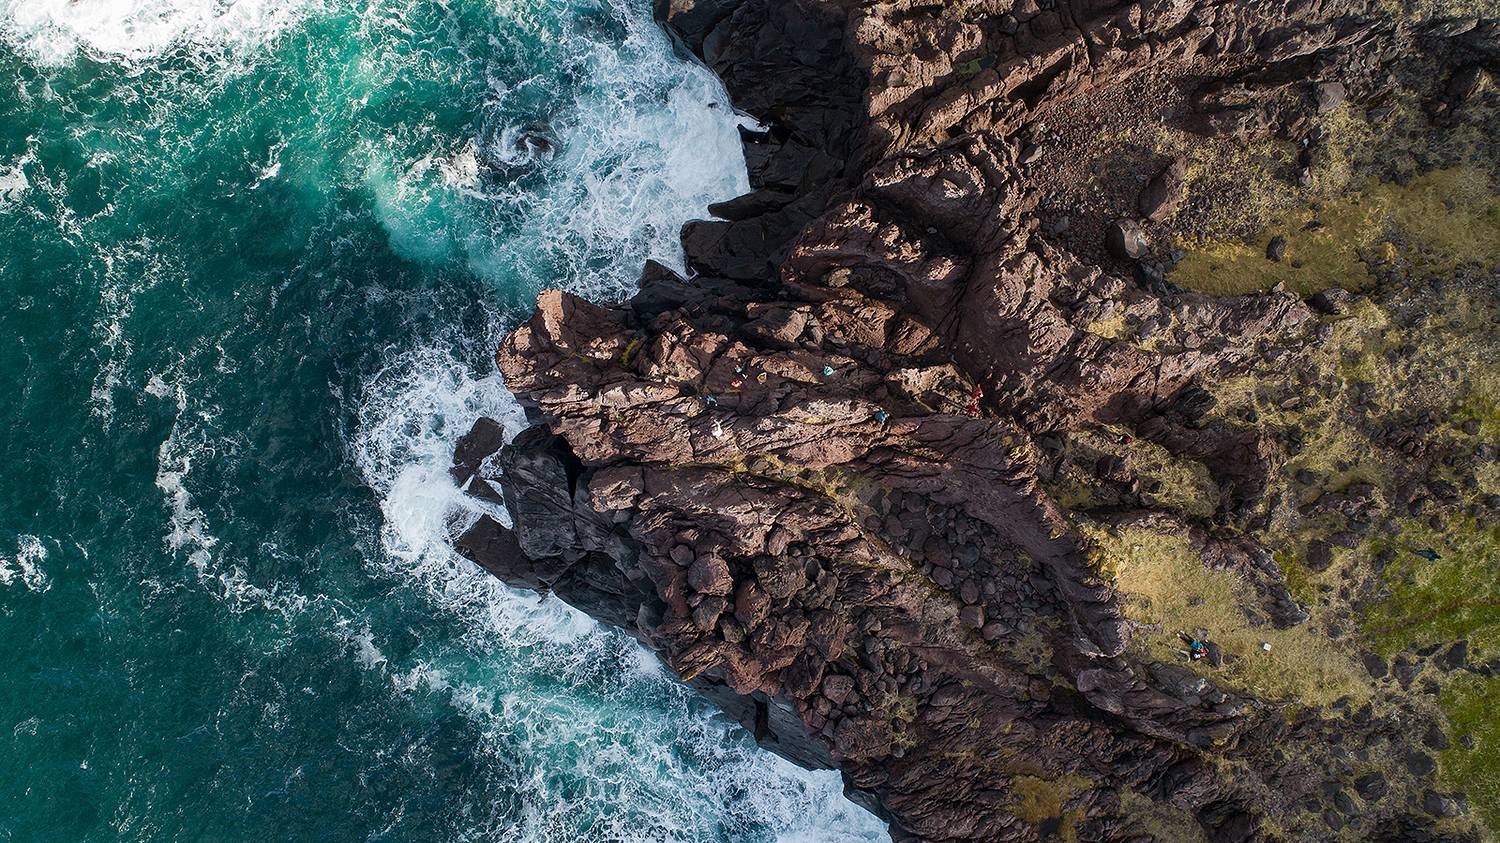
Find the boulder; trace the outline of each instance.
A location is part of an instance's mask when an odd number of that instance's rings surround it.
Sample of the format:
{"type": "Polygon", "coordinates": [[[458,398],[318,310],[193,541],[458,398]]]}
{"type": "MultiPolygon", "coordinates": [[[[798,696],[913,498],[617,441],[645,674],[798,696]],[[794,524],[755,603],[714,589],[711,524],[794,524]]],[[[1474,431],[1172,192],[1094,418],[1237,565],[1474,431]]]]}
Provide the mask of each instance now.
{"type": "Polygon", "coordinates": [[[730,594],[734,586],[734,581],[726,562],[717,552],[700,552],[688,568],[687,583],[693,590],[705,594],[721,596],[730,594]]]}
{"type": "Polygon", "coordinates": [[[1108,226],[1106,237],[1106,245],[1110,253],[1120,259],[1139,260],[1149,252],[1149,240],[1144,229],[1138,220],[1127,218],[1118,218],[1108,226]]]}
{"type": "Polygon", "coordinates": [[[1326,81],[1315,84],[1313,94],[1317,109],[1319,113],[1325,113],[1334,110],[1347,100],[1347,89],[1343,83],[1336,81],[1326,81]]]}
{"type": "Polygon", "coordinates": [[[1422,800],[1422,807],[1430,815],[1441,818],[1452,818],[1464,814],[1464,807],[1457,797],[1447,794],[1443,794],[1432,790],[1428,790],[1423,793],[1422,800]]]}
{"type": "Polygon", "coordinates": [[[1377,771],[1363,775],[1354,781],[1354,787],[1357,794],[1363,799],[1370,802],[1377,801],[1384,797],[1389,790],[1389,786],[1385,776],[1377,771]]]}
{"type": "Polygon", "coordinates": [[[1266,250],[1266,258],[1274,262],[1280,262],[1285,258],[1287,251],[1287,241],[1285,237],[1281,235],[1275,235],[1268,243],[1266,250]]]}
{"type": "Polygon", "coordinates": [[[1185,196],[1186,158],[1179,156],[1149,180],[1139,195],[1137,206],[1142,217],[1151,221],[1159,223],[1168,220],[1176,214],[1185,196]]]}

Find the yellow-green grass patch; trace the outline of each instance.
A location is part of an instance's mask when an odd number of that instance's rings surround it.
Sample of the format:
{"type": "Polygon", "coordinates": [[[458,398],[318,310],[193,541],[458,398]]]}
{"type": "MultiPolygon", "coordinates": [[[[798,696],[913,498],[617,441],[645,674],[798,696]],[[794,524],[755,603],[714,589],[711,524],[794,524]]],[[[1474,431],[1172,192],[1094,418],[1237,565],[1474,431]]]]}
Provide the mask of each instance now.
{"type": "Polygon", "coordinates": [[[1465,675],[1449,683],[1441,694],[1441,704],[1449,719],[1454,737],[1451,746],[1440,754],[1440,780],[1445,787],[1466,793],[1470,805],[1492,831],[1500,828],[1500,678],[1465,675]]]}
{"type": "Polygon", "coordinates": [[[1402,520],[1400,534],[1371,541],[1370,553],[1395,552],[1382,575],[1391,596],[1365,610],[1365,629],[1379,651],[1390,654],[1412,644],[1421,645],[1468,639],[1472,657],[1479,658],[1500,654],[1500,524],[1483,524],[1468,516],[1451,518],[1438,530],[1425,521],[1402,520]],[[1434,561],[1418,556],[1416,552],[1431,549],[1441,556],[1434,561]]]}
{"type": "Polygon", "coordinates": [[[1270,625],[1252,626],[1243,608],[1260,603],[1254,589],[1232,572],[1206,569],[1183,535],[1171,535],[1140,528],[1092,531],[1108,560],[1104,570],[1124,595],[1127,615],[1148,627],[1132,643],[1140,654],[1154,661],[1184,661],[1177,632],[1207,629],[1226,657],[1226,665],[1218,671],[1199,661],[1190,666],[1226,684],[1271,701],[1297,701],[1310,706],[1325,706],[1344,695],[1361,701],[1371,694],[1368,676],[1341,644],[1319,633],[1311,622],[1285,630],[1270,625]]]}
{"type": "Polygon", "coordinates": [[[1368,266],[1402,259],[1418,271],[1447,272],[1469,262],[1491,267],[1500,262],[1500,201],[1488,171],[1468,166],[1459,166],[1418,175],[1405,185],[1368,180],[1361,191],[1324,201],[1318,210],[1306,205],[1272,215],[1257,235],[1244,240],[1236,239],[1187,244],[1186,257],[1171,271],[1170,280],[1181,287],[1221,295],[1248,293],[1280,285],[1305,296],[1333,286],[1362,291],[1374,282],[1368,266]],[[1275,235],[1286,238],[1286,256],[1279,262],[1266,258],[1267,245],[1275,235]]]}

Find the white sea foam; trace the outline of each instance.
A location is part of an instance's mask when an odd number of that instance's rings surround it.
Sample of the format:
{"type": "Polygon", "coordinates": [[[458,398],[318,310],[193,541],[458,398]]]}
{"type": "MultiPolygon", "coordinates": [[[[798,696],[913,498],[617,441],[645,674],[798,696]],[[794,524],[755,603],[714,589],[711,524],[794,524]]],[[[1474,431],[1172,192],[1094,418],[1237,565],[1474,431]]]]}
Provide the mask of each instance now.
{"type": "Polygon", "coordinates": [[[376,669],[387,663],[388,659],[378,648],[374,642],[373,632],[367,624],[351,638],[357,649],[356,653],[359,663],[368,669],[376,669]]]}
{"type": "Polygon", "coordinates": [[[164,496],[169,513],[169,527],[164,539],[167,548],[175,554],[186,553],[188,562],[202,574],[206,573],[217,538],[208,531],[204,514],[193,505],[193,498],[183,481],[192,467],[194,448],[190,441],[191,422],[183,418],[188,408],[186,393],[180,384],[175,387],[176,417],[169,435],[158,448],[158,466],[155,483],[164,496]]]}
{"type": "MultiPolygon", "coordinates": [[[[350,657],[404,695],[440,694],[480,729],[491,766],[526,797],[519,811],[475,812],[460,839],[548,841],[693,841],[723,837],[728,829],[769,831],[785,842],[884,840],[883,824],[843,798],[838,774],[809,772],[759,750],[674,680],[652,653],[557,600],[511,590],[452,551],[452,539],[483,513],[509,521],[504,510],[463,495],[447,473],[455,443],[480,415],[495,418],[514,436],[524,417],[492,367],[474,370],[446,345],[434,344],[395,354],[367,386],[350,454],[382,505],[381,552],[370,564],[384,575],[404,578],[463,633],[450,647],[406,659],[388,659],[367,627],[351,623],[344,633],[350,657]]],[[[610,7],[624,27],[624,44],[579,27],[545,35],[586,80],[550,119],[548,133],[557,142],[553,157],[516,150],[521,127],[509,126],[478,142],[434,136],[425,125],[367,146],[363,182],[395,248],[411,260],[467,263],[477,274],[528,291],[559,285],[594,299],[619,297],[633,285],[647,257],[681,269],[679,230],[688,219],[704,216],[706,206],[748,190],[735,115],[719,82],[704,68],[677,59],[645,6],[621,1],[610,7]],[[493,162],[537,169],[543,178],[515,186],[487,184],[482,168],[493,162]],[[485,226],[489,206],[507,225],[485,226]]],[[[535,23],[530,7],[502,5],[499,12],[521,28],[535,23]]],[[[482,345],[492,349],[507,326],[497,321],[482,345]]],[[[519,87],[496,91],[499,112],[519,87]]]]}
{"type": "MultiPolygon", "coordinates": [[[[99,282],[100,314],[95,323],[96,354],[102,358],[90,390],[90,408],[93,415],[101,419],[107,429],[112,421],[115,390],[120,387],[132,347],[125,328],[133,313],[138,296],[175,271],[169,259],[144,238],[135,241],[111,245],[98,251],[98,265],[103,268],[99,282]]],[[[171,391],[157,374],[146,390],[160,399],[168,397],[171,391]]]]}
{"type": "Polygon", "coordinates": [[[503,510],[461,493],[447,474],[454,444],[482,415],[499,420],[512,434],[519,431],[524,422],[519,408],[501,382],[498,373],[474,374],[445,347],[422,348],[393,359],[368,385],[354,458],[366,479],[382,496],[383,525],[382,542],[387,551],[402,562],[416,562],[435,555],[444,556],[454,529],[464,527],[486,512],[509,521],[503,510]]]}
{"type": "Polygon", "coordinates": [[[50,579],[40,564],[48,558],[48,550],[40,537],[28,534],[22,534],[17,537],[15,553],[10,557],[0,553],[0,586],[8,587],[18,583],[33,592],[44,592],[50,588],[50,579]]]}
{"type": "MultiPolygon", "coordinates": [[[[547,60],[568,63],[582,79],[548,118],[546,153],[518,143],[529,128],[509,124],[478,139],[430,139],[430,126],[410,126],[400,135],[366,147],[363,180],[395,248],[412,260],[446,263],[460,259],[481,276],[534,291],[566,281],[572,291],[597,299],[620,297],[633,286],[647,257],[684,272],[678,235],[685,220],[706,216],[707,205],[745,193],[749,187],[737,128],[749,120],[734,111],[720,81],[703,66],[682,62],[642,4],[612,0],[605,6],[624,37],[603,39],[597,29],[578,23],[540,23],[527,7],[501,6],[509,27],[527,29],[554,46],[547,60]],[[483,178],[486,166],[529,168],[542,178],[516,183],[508,176],[488,184],[483,178]],[[494,224],[486,208],[503,208],[504,224],[494,224]],[[403,161],[400,149],[418,150],[403,161]]],[[[495,89],[489,113],[527,112],[525,103],[556,82],[548,75],[495,89]]]]}
{"type": "Polygon", "coordinates": [[[219,540],[210,530],[208,517],[196,504],[187,482],[195,462],[214,453],[215,447],[210,441],[214,409],[196,406],[190,399],[183,383],[168,384],[163,375],[155,374],[148,380],[147,394],[175,400],[176,414],[171,430],[159,447],[155,484],[162,494],[168,517],[162,543],[171,554],[184,560],[198,580],[224,601],[232,611],[241,612],[268,609],[288,618],[304,610],[310,601],[304,596],[277,586],[268,589],[254,583],[241,565],[222,556],[218,548],[219,540]]]}
{"type": "Polygon", "coordinates": [[[251,190],[257,189],[265,183],[278,177],[281,171],[282,164],[281,155],[289,144],[284,140],[272,146],[267,155],[268,161],[265,165],[258,167],[256,177],[249,186],[251,190]]]}
{"type": "Polygon", "coordinates": [[[38,65],[51,66],[67,64],[81,54],[100,60],[135,63],[156,58],[175,48],[208,49],[242,56],[302,20],[314,6],[311,0],[51,0],[0,0],[0,35],[38,65]]]}
{"type": "Polygon", "coordinates": [[[8,165],[0,166],[0,212],[20,201],[32,187],[26,173],[26,167],[35,163],[36,159],[34,152],[30,150],[8,165]]]}
{"type": "MultiPolygon", "coordinates": [[[[495,373],[468,371],[447,348],[435,347],[400,355],[369,386],[353,451],[357,464],[382,501],[384,558],[374,563],[418,586],[463,630],[462,648],[402,666],[390,664],[360,635],[349,642],[355,660],[385,674],[396,694],[440,692],[479,727],[490,762],[526,793],[521,809],[471,816],[462,840],[639,840],[696,841],[736,834],[725,829],[769,829],[782,843],[884,840],[883,824],[846,800],[836,772],[809,772],[759,750],[677,684],[653,654],[557,600],[512,591],[452,551],[452,537],[486,509],[458,489],[447,471],[456,441],[480,415],[498,418],[513,436],[523,419],[495,373]],[[506,664],[502,675],[486,672],[486,663],[506,664]]],[[[604,152],[565,145],[558,162],[573,167],[584,193],[556,188],[535,210],[535,219],[559,223],[548,240],[536,221],[510,247],[516,252],[569,250],[567,267],[586,267],[603,254],[618,262],[595,273],[576,268],[552,281],[595,296],[616,296],[646,256],[679,265],[676,229],[706,203],[736,192],[731,174],[705,175],[707,169],[740,159],[696,160],[678,170],[686,181],[673,184],[666,160],[691,148],[648,150],[657,160],[639,170],[585,174],[604,152]]],[[[687,122],[688,106],[672,100],[657,121],[683,120],[675,136],[703,136],[687,122]]],[[[732,133],[732,115],[699,111],[697,117],[723,118],[732,133]]],[[[625,144],[617,135],[598,143],[625,144]]],[[[633,142],[658,144],[637,134],[633,142]]]]}
{"type": "Polygon", "coordinates": [[[524,781],[525,810],[477,816],[460,839],[693,841],[718,837],[722,823],[769,828],[783,841],[867,841],[885,839],[881,823],[843,798],[838,774],[809,772],[755,749],[670,677],[653,654],[559,601],[511,590],[452,551],[451,538],[485,510],[457,489],[447,472],[455,442],[481,414],[499,419],[512,436],[524,423],[517,406],[496,375],[470,372],[447,347],[431,347],[400,354],[371,382],[365,400],[352,455],[383,505],[382,556],[371,563],[386,574],[406,579],[462,631],[454,647],[400,665],[387,661],[367,627],[350,626],[345,636],[353,660],[384,677],[395,694],[441,694],[485,736],[480,748],[505,777],[524,781]]]}

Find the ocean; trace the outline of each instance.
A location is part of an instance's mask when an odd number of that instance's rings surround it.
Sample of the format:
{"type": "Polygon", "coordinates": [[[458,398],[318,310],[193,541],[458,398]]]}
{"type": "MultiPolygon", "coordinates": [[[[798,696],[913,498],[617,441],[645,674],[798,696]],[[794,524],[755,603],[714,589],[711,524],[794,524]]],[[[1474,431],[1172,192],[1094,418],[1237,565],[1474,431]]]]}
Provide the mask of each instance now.
{"type": "Polygon", "coordinates": [[[491,359],[494,347],[542,289],[558,286],[600,301],[628,294],[646,258],[680,266],[679,226],[747,188],[736,114],[713,74],[675,52],[641,0],[0,0],[0,659],[0,840],[885,841],[883,824],[843,798],[837,773],[804,771],[764,751],[678,684],[648,651],[556,601],[510,590],[452,553],[447,539],[481,513],[446,476],[453,442],[482,414],[521,424],[491,359]]]}

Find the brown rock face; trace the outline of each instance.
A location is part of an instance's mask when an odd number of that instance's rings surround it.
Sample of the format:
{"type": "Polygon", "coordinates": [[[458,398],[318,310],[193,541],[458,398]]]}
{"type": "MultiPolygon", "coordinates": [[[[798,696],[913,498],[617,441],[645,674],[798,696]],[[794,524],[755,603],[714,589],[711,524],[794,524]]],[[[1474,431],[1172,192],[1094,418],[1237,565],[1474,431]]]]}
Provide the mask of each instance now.
{"type": "MultiPolygon", "coordinates": [[[[1192,818],[1212,840],[1264,839],[1261,821],[1295,809],[1275,771],[1246,762],[1229,778],[1206,756],[1271,744],[1289,728],[1281,713],[1219,689],[1175,665],[1137,665],[1124,656],[1131,629],[1096,551],[1037,479],[1051,441],[1070,430],[1111,426],[1208,465],[1225,484],[1224,525],[1243,516],[1259,494],[1258,444],[1241,432],[1191,425],[1194,379],[1230,371],[1259,343],[1297,339],[1311,314],[1295,296],[1273,293],[1230,299],[1148,292],[1104,267],[1086,265],[1038,240],[1016,131],[1062,100],[1158,63],[1211,61],[1226,71],[1205,89],[1200,119],[1206,132],[1289,129],[1327,99],[1284,95],[1313,70],[1357,100],[1379,85],[1379,67],[1426,44],[1368,2],[1001,2],[982,7],[763,0],[664,3],[658,14],[720,75],[740,106],[771,127],[745,141],[754,193],[714,208],[719,220],[689,224],[682,239],[697,277],[685,282],[652,265],[631,302],[605,307],[552,291],[497,353],[499,368],[537,425],[501,449],[496,426],[482,422],[457,450],[453,475],[475,495],[503,494],[516,528],[483,519],[458,540],[458,549],[509,582],[552,591],[602,620],[628,629],[775,750],[807,766],[838,765],[855,796],[889,819],[898,840],[1036,840],[1066,818],[1078,840],[1141,839],[1121,799],[1138,794],[1192,818]],[[1160,352],[1111,339],[1089,329],[1108,311],[1171,327],[1160,352]],[[1022,781],[1048,780],[1059,798],[1052,817],[1030,817],[1017,796],[1022,781]]],[[[1228,527],[1192,533],[1207,559],[1250,580],[1277,624],[1305,620],[1264,551],[1228,527]]],[[[1444,41],[1441,50],[1478,56],[1494,28],[1484,23],[1444,41]]],[[[1168,184],[1149,212],[1166,210],[1175,190],[1168,184]]]]}
{"type": "Polygon", "coordinates": [[[1177,211],[1184,197],[1186,170],[1186,160],[1179,156],[1147,183],[1138,200],[1139,211],[1143,217],[1158,222],[1170,219],[1177,211]]]}

